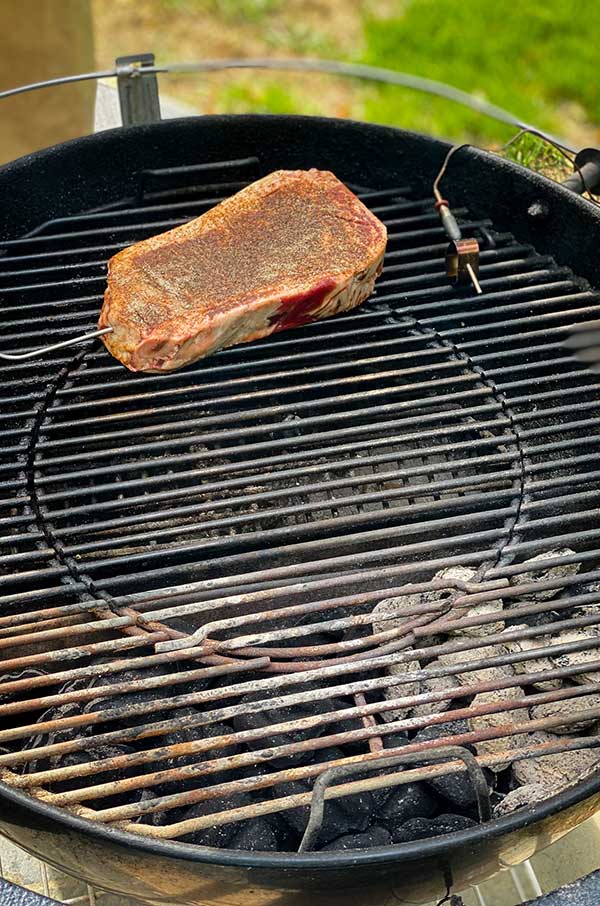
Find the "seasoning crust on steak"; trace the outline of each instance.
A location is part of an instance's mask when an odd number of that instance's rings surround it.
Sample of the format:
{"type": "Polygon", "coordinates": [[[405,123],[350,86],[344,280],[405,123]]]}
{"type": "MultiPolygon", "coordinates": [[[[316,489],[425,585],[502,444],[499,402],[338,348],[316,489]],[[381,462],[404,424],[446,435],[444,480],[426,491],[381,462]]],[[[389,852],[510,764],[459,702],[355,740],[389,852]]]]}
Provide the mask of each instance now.
{"type": "Polygon", "coordinates": [[[102,338],[109,351],[132,371],[167,372],[189,364],[224,347],[246,342],[354,308],[367,299],[381,270],[387,238],[385,226],[331,172],[314,170],[277,171],[254,183],[187,224],[124,249],[109,260],[108,281],[98,326],[114,328],[102,338]]]}

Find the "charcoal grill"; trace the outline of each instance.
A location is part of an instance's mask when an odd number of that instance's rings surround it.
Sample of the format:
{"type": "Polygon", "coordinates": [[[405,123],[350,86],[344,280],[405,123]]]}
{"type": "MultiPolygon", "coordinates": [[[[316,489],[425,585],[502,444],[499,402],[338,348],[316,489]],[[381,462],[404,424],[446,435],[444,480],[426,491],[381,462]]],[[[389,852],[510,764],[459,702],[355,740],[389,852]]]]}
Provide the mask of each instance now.
{"type": "MultiPolygon", "coordinates": [[[[170,376],[130,375],[97,344],[2,366],[2,489],[0,755],[3,832],[25,848],[98,886],[157,902],[212,903],[392,902],[457,889],[527,857],[593,813],[600,805],[600,778],[596,773],[533,807],[489,821],[487,797],[479,797],[481,825],[445,836],[354,852],[314,852],[309,834],[300,853],[255,853],[193,845],[181,839],[207,827],[311,804],[318,819],[317,794],[278,795],[278,782],[318,778],[325,805],[351,793],[464,770],[469,745],[496,736],[506,747],[468,762],[475,783],[483,766],[509,759],[597,746],[600,738],[587,730],[554,743],[510,745],[519,732],[579,723],[581,712],[524,723],[510,717],[516,706],[590,697],[586,717],[600,720],[597,639],[579,630],[597,626],[600,572],[597,448],[600,400],[597,380],[565,353],[562,343],[570,324],[598,317],[600,215],[591,204],[540,177],[480,151],[460,151],[447,188],[463,228],[480,240],[482,296],[448,286],[441,265],[447,244],[431,201],[431,185],[448,146],[428,138],[375,125],[301,117],[238,116],[180,120],[105,132],[30,156],[2,169],[1,251],[2,351],[25,350],[93,328],[101,302],[107,258],[122,247],[198,215],[248,182],[275,169],[314,166],[333,170],[386,222],[390,238],[384,273],[370,302],[353,313],[219,354],[170,376]],[[499,639],[435,636],[499,619],[477,615],[474,605],[501,599],[512,640],[530,639],[557,664],[542,679],[586,680],[517,701],[508,698],[479,711],[460,703],[439,716],[386,721],[384,714],[415,703],[414,693],[401,687],[426,675],[429,668],[392,678],[384,668],[413,661],[416,655],[468,651],[499,639]],[[163,747],[165,732],[340,696],[345,706],[255,729],[163,747]],[[392,734],[463,717],[504,712],[508,721],[499,727],[386,748],[392,734]],[[401,628],[373,629],[372,608],[380,601],[409,593],[421,596],[401,628]],[[178,809],[244,789],[251,803],[182,821],[178,809]],[[334,744],[354,747],[342,760],[356,769],[325,775],[317,753],[334,744]],[[114,747],[88,762],[62,760],[99,738],[114,747]],[[524,560],[550,551],[545,578],[527,576],[524,560]],[[471,580],[433,578],[452,565],[473,568],[471,580]],[[239,699],[247,691],[266,695],[250,704],[239,699]],[[183,718],[175,712],[192,704],[198,715],[183,718]],[[293,758],[308,749],[316,755],[308,764],[293,758]],[[384,687],[397,689],[395,699],[380,698],[384,687]],[[585,651],[584,664],[563,658],[585,651]]],[[[523,653],[484,655],[467,669],[520,663],[528,684],[542,678],[523,653]]],[[[503,686],[483,679],[474,691],[503,686]]]]}

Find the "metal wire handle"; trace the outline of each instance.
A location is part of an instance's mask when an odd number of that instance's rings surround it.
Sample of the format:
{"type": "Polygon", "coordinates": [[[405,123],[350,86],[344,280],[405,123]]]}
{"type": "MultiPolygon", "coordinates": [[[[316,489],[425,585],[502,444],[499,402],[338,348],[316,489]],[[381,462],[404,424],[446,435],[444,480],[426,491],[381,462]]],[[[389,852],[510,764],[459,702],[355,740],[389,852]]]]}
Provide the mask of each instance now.
{"type": "Polygon", "coordinates": [[[82,81],[106,78],[139,78],[146,75],[165,73],[213,72],[234,69],[257,69],[324,73],[403,87],[440,97],[466,107],[503,123],[521,128],[533,128],[511,112],[441,81],[429,79],[387,68],[323,59],[226,58],[222,59],[160,64],[131,62],[119,64],[112,70],[105,70],[55,78],[17,87],[0,92],[0,99],[34,90],[82,81]]]}
{"type": "MultiPolygon", "coordinates": [[[[163,73],[211,72],[235,69],[258,69],[323,73],[409,88],[452,101],[503,123],[529,130],[533,128],[508,111],[445,83],[393,70],[361,64],[354,64],[331,60],[309,59],[229,59],[169,63],[155,66],[153,54],[143,54],[136,57],[118,58],[114,69],[65,76],[28,84],[0,92],[0,99],[44,88],[104,78],[117,78],[123,123],[129,124],[160,119],[160,110],[156,74],[163,73]],[[150,78],[153,84],[148,86],[150,78]]],[[[0,353],[0,361],[15,362],[40,357],[50,352],[86,342],[112,332],[113,328],[108,327],[22,353],[0,353]]],[[[538,134],[553,142],[559,142],[552,136],[537,129],[538,134]]]]}
{"type": "Polygon", "coordinates": [[[310,850],[317,840],[323,822],[325,791],[334,781],[358,773],[407,764],[427,762],[442,762],[452,758],[463,761],[474,788],[479,818],[481,824],[491,819],[491,806],[488,788],[483,772],[474,755],[466,748],[459,746],[444,746],[433,752],[397,753],[366,764],[347,764],[335,766],[323,772],[314,783],[308,823],[298,849],[298,853],[310,850]]]}

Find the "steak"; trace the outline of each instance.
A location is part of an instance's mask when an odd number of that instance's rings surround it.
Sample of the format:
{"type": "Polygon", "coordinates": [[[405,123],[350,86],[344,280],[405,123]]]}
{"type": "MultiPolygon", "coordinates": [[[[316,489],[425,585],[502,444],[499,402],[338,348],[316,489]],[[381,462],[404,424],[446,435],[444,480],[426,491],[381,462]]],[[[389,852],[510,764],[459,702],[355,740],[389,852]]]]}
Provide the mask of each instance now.
{"type": "Polygon", "coordinates": [[[122,250],[109,261],[108,280],[98,328],[113,327],[102,339],[110,352],[132,371],[167,372],[189,364],[220,349],[259,338],[352,309],[367,299],[381,270],[387,237],[385,226],[331,172],[314,170],[277,171],[250,185],[191,222],[122,250]]]}

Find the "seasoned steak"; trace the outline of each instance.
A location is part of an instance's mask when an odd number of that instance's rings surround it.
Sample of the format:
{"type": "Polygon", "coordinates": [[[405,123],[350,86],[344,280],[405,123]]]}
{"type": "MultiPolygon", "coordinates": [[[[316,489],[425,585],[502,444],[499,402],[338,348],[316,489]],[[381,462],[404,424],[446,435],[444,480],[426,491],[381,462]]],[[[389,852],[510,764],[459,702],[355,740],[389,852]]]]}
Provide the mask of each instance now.
{"type": "Polygon", "coordinates": [[[110,260],[107,287],[98,326],[114,328],[103,339],[109,351],[132,371],[162,372],[177,369],[220,349],[346,311],[367,299],[381,270],[387,236],[385,226],[331,172],[314,170],[277,171],[254,183],[191,222],[122,250],[110,260]]]}

